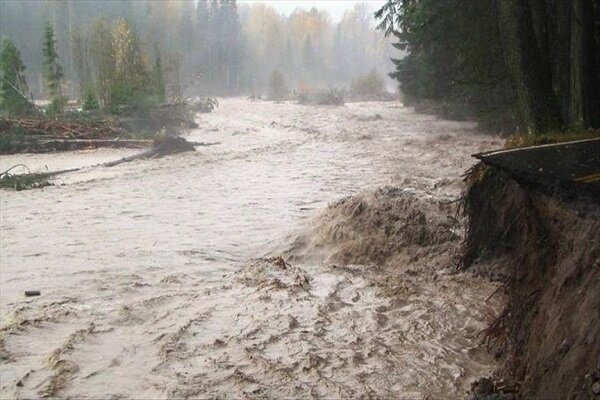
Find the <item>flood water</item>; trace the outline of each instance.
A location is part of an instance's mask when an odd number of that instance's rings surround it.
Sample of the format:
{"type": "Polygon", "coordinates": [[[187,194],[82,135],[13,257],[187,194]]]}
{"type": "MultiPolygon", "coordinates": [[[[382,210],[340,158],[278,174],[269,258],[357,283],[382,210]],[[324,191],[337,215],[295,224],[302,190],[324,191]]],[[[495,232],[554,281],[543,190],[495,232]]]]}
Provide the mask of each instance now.
{"type": "Polygon", "coordinates": [[[417,113],[394,102],[351,103],[343,107],[317,107],[226,98],[215,113],[199,115],[199,128],[188,133],[187,140],[220,143],[209,147],[198,147],[196,152],[127,163],[108,168],[93,165],[133,154],[136,150],[100,150],[51,154],[2,156],[0,170],[25,162],[33,171],[86,166],[82,171],[58,176],[53,187],[21,192],[0,191],[0,282],[1,330],[0,398],[50,396],[81,398],[284,397],[454,397],[463,395],[472,377],[492,371],[496,363],[479,345],[477,334],[502,305],[485,301],[497,287],[476,277],[460,274],[442,274],[435,282],[423,276],[398,283],[399,291],[381,288],[374,273],[355,265],[342,269],[326,265],[301,263],[282,270],[253,259],[280,254],[299,233],[308,231],[320,209],[342,197],[392,184],[423,197],[451,201],[460,195],[462,174],[473,162],[470,154],[500,146],[500,140],[475,132],[473,124],[447,121],[417,113]],[[24,290],[41,290],[41,297],[25,298],[24,290]]]}

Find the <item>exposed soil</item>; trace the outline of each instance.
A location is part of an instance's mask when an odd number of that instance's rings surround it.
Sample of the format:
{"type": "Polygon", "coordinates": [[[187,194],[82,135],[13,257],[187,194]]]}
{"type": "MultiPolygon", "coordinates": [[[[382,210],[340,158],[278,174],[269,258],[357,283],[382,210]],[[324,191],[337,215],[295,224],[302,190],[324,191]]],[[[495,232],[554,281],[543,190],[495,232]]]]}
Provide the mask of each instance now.
{"type": "Polygon", "coordinates": [[[590,196],[570,196],[550,197],[516,182],[504,173],[481,165],[476,167],[469,178],[470,186],[466,199],[466,211],[469,219],[467,240],[463,261],[464,266],[503,282],[508,298],[507,308],[485,333],[487,344],[504,358],[504,377],[513,382],[517,393],[522,398],[548,399],[553,398],[586,399],[600,397],[600,336],[600,207],[590,196]]]}

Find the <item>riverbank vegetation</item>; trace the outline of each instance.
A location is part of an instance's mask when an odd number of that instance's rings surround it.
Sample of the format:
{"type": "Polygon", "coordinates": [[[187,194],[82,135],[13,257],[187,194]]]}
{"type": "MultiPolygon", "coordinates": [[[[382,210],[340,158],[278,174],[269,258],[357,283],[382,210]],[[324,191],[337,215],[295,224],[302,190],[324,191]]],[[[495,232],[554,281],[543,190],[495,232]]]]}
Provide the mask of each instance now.
{"type": "Polygon", "coordinates": [[[65,145],[66,141],[85,139],[100,145],[111,139],[150,139],[163,128],[176,129],[194,127],[194,113],[212,112],[219,105],[213,95],[251,94],[255,98],[262,98],[265,92],[274,101],[297,100],[302,103],[342,105],[346,99],[387,98],[385,75],[389,56],[388,41],[372,24],[372,10],[366,5],[357,5],[345,13],[339,22],[333,23],[327,12],[316,9],[306,10],[298,9],[287,17],[262,4],[238,4],[235,0],[158,2],[149,1],[87,2],[41,0],[35,3],[3,2],[0,6],[2,48],[0,69],[1,87],[1,116],[0,147],[3,153],[19,151],[45,151],[78,148],[81,143],[65,145]],[[97,123],[108,125],[110,131],[97,136],[97,123]],[[37,127],[50,125],[63,130],[51,133],[37,127]],[[29,21],[26,32],[20,23],[25,17],[29,21]]]}
{"type": "Polygon", "coordinates": [[[429,102],[435,105],[434,111],[453,118],[475,118],[484,127],[510,134],[515,133],[536,135],[569,131],[569,127],[588,128],[600,128],[600,122],[600,40],[597,24],[600,8],[593,0],[560,1],[548,0],[525,2],[518,0],[499,0],[491,3],[480,1],[457,0],[447,1],[420,1],[390,0],[375,14],[380,22],[379,27],[396,40],[395,47],[409,54],[393,60],[396,70],[390,75],[397,80],[407,103],[417,105],[429,102]]]}
{"type": "Polygon", "coordinates": [[[25,165],[16,165],[0,173],[0,189],[11,189],[17,191],[40,188],[52,185],[48,180],[47,174],[43,173],[31,173],[25,165]],[[19,167],[25,168],[30,172],[23,174],[15,174],[11,173],[12,170],[19,167]]]}
{"type": "MultiPolygon", "coordinates": [[[[184,129],[197,127],[193,119],[197,112],[212,112],[219,105],[214,98],[197,98],[190,102],[178,101],[166,102],[164,78],[159,54],[152,68],[147,61],[148,57],[141,49],[138,38],[125,19],[121,19],[111,32],[102,20],[96,27],[97,38],[104,38],[103,45],[90,54],[96,62],[93,69],[86,70],[85,80],[80,82],[83,96],[76,104],[69,104],[63,93],[63,70],[58,57],[53,26],[46,23],[43,39],[44,71],[49,98],[48,104],[41,106],[35,104],[29,92],[25,72],[26,68],[16,47],[9,39],[4,39],[0,58],[1,96],[2,112],[0,116],[0,153],[5,154],[19,152],[43,152],[98,147],[137,147],[144,144],[142,139],[152,139],[163,129],[184,129]]],[[[81,38],[76,37],[79,47],[81,38]]]]}

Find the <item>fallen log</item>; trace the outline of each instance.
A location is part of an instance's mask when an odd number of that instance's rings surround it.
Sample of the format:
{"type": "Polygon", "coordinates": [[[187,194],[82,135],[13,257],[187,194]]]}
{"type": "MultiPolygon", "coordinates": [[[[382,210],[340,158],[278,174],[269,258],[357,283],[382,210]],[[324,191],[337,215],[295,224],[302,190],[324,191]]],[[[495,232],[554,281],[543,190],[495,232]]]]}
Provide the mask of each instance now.
{"type": "Polygon", "coordinates": [[[109,139],[69,139],[57,138],[45,135],[39,137],[33,136],[23,136],[0,147],[0,154],[12,154],[16,152],[25,153],[43,153],[57,151],[65,151],[91,149],[103,147],[116,148],[143,148],[150,147],[154,142],[150,140],[109,139]]]}
{"type": "Polygon", "coordinates": [[[30,143],[33,143],[52,148],[53,144],[57,148],[63,148],[68,147],[73,149],[107,147],[114,148],[142,148],[147,147],[153,144],[152,140],[119,139],[61,139],[45,138],[41,140],[32,139],[30,143]]]}
{"type": "Polygon", "coordinates": [[[194,145],[183,138],[178,136],[165,136],[167,137],[156,139],[154,140],[154,144],[152,148],[138,154],[130,156],[114,161],[101,164],[106,167],[111,167],[126,162],[133,161],[139,159],[162,157],[168,155],[191,151],[195,151],[194,145]]]}
{"type": "MultiPolygon", "coordinates": [[[[118,160],[102,163],[94,166],[112,167],[124,163],[141,159],[154,158],[159,158],[165,156],[184,152],[195,151],[195,147],[200,146],[210,146],[220,144],[215,143],[189,142],[183,138],[178,136],[167,136],[153,141],[153,147],[135,155],[124,157],[118,160]]],[[[40,173],[32,173],[13,175],[8,172],[20,165],[30,170],[25,164],[18,164],[8,169],[0,174],[0,187],[8,188],[12,188],[16,190],[22,190],[42,187],[52,185],[47,179],[51,177],[66,173],[79,171],[82,168],[73,168],[55,171],[40,173]]]]}

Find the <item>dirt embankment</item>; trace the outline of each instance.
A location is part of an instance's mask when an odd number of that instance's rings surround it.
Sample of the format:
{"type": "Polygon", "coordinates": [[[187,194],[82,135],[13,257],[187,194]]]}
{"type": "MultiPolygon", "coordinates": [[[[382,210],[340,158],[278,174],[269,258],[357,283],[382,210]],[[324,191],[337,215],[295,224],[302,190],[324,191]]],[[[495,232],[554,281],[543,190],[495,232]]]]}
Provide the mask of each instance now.
{"type": "Polygon", "coordinates": [[[564,198],[550,197],[518,183],[502,172],[478,165],[470,176],[464,211],[468,218],[463,267],[502,281],[509,300],[506,309],[485,332],[488,344],[503,361],[503,376],[514,382],[519,398],[544,399],[554,398],[575,399],[598,399],[600,394],[600,208],[590,197],[564,198]]]}

